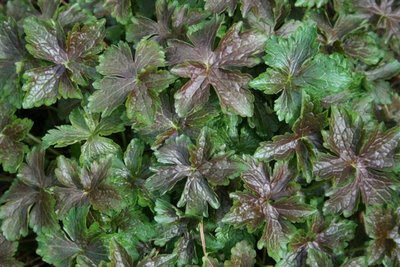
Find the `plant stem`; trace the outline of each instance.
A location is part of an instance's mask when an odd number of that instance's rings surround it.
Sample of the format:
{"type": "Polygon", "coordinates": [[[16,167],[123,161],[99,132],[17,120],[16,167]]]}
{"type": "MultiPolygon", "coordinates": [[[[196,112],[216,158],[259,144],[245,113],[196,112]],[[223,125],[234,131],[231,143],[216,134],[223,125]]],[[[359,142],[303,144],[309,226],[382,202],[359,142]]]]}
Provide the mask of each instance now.
{"type": "MultiPolygon", "coordinates": [[[[28,133],[27,137],[35,143],[39,145],[43,144],[42,143],[42,141],[40,139],[33,135],[29,133],[28,133]]],[[[51,148],[47,148],[47,152],[48,151],[53,154],[57,156],[62,155],[59,152],[51,148]]]]}
{"type": "Polygon", "coordinates": [[[206,248],[206,244],[204,232],[204,225],[202,220],[199,224],[200,231],[200,235],[202,246],[204,256],[207,256],[206,248]]]}
{"type": "Polygon", "coordinates": [[[125,131],[121,132],[122,143],[124,148],[126,148],[127,144],[127,141],[125,131]]]}

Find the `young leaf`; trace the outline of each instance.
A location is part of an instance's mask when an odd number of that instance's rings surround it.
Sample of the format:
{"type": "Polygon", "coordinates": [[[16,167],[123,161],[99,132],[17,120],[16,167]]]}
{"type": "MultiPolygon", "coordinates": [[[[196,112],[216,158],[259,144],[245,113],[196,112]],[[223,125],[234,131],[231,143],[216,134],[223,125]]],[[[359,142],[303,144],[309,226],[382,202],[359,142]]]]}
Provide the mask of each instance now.
{"type": "Polygon", "coordinates": [[[331,94],[338,93],[348,88],[352,82],[350,70],[343,68],[343,60],[338,54],[329,56],[319,53],[319,45],[317,41],[317,32],[315,26],[308,22],[304,24],[300,27],[286,39],[279,37],[272,37],[267,41],[266,48],[267,55],[264,58],[265,62],[270,68],[255,79],[250,82],[250,86],[267,94],[275,94],[282,92],[279,98],[276,99],[274,108],[277,113],[279,120],[284,120],[287,122],[293,122],[299,115],[301,100],[301,93],[303,90],[312,96],[313,98],[320,99],[331,94]]]}
{"type": "Polygon", "coordinates": [[[103,1],[105,2],[104,7],[108,10],[112,9],[111,10],[111,15],[116,18],[116,19],[119,23],[126,24],[128,23],[129,19],[131,19],[132,15],[131,2],[130,0],[109,0],[107,1],[103,1]]]}
{"type": "Polygon", "coordinates": [[[179,64],[172,68],[172,72],[180,77],[191,78],[175,95],[175,107],[179,116],[183,117],[191,111],[200,108],[208,101],[210,93],[210,85],[212,85],[218,96],[222,109],[226,112],[231,112],[244,116],[250,117],[253,113],[253,102],[254,98],[250,91],[246,88],[252,76],[230,69],[237,67],[251,67],[256,65],[259,61],[255,56],[260,53],[266,39],[259,34],[252,31],[247,31],[241,32],[241,23],[236,24],[231,27],[219,43],[218,47],[214,51],[213,48],[216,34],[221,22],[220,18],[215,17],[211,20],[206,22],[201,28],[196,31],[189,33],[188,37],[192,44],[176,40],[170,41],[167,51],[167,58],[171,64],[179,64]]]}
{"type": "Polygon", "coordinates": [[[166,201],[158,199],[156,200],[155,209],[156,214],[155,219],[157,223],[159,233],[155,239],[155,244],[161,246],[165,246],[167,242],[175,240],[174,249],[171,255],[171,260],[175,261],[177,266],[185,266],[196,262],[196,258],[194,258],[195,250],[195,243],[196,239],[191,232],[191,225],[198,222],[193,220],[195,219],[184,216],[181,211],[166,201]]]}
{"type": "Polygon", "coordinates": [[[214,14],[223,12],[223,11],[227,10],[230,17],[231,16],[232,16],[235,10],[238,3],[238,0],[206,0],[204,9],[214,14]]]}
{"type": "Polygon", "coordinates": [[[51,175],[45,175],[45,152],[38,148],[34,148],[27,156],[26,163],[22,165],[19,169],[18,175],[7,192],[3,195],[1,200],[0,215],[2,222],[1,228],[5,236],[8,240],[15,240],[22,236],[28,235],[28,224],[36,232],[40,232],[43,227],[51,227],[56,225],[54,210],[54,200],[52,196],[49,192],[49,188],[53,185],[54,181],[51,175]]]}
{"type": "Polygon", "coordinates": [[[101,80],[97,80],[93,86],[98,89],[89,98],[89,109],[94,112],[103,112],[108,113],[112,111],[121,104],[126,103],[128,117],[136,116],[138,120],[146,124],[152,122],[155,114],[155,107],[158,93],[169,86],[168,85],[174,81],[174,77],[165,70],[158,70],[158,68],[165,66],[164,53],[161,47],[155,41],[144,39],[138,43],[134,60],[129,45],[120,41],[119,46],[112,46],[106,50],[104,54],[100,57],[100,64],[97,68],[98,72],[104,76],[101,80]]]}
{"type": "Polygon", "coordinates": [[[138,267],[146,267],[150,266],[155,267],[174,267],[176,262],[176,254],[159,254],[154,250],[136,265],[138,267]]]}
{"type": "Polygon", "coordinates": [[[147,37],[163,45],[166,44],[167,40],[174,39],[185,39],[185,32],[186,28],[197,23],[201,20],[205,18],[207,14],[190,9],[187,5],[179,5],[177,1],[157,0],[155,6],[155,13],[157,22],[143,16],[137,16],[132,19],[132,23],[127,26],[126,35],[127,41],[138,43],[142,38],[147,37]]]}
{"type": "Polygon", "coordinates": [[[286,35],[295,30],[300,23],[299,21],[290,20],[285,23],[283,21],[290,11],[291,7],[290,3],[288,1],[284,0],[264,1],[262,0],[242,0],[242,5],[241,7],[242,15],[250,26],[266,36],[269,37],[274,34],[281,36],[286,35]]]}
{"type": "Polygon", "coordinates": [[[63,229],[53,228],[47,229],[37,236],[38,245],[37,254],[41,256],[43,260],[50,264],[61,267],[69,267],[77,257],[83,258],[80,260],[90,264],[85,266],[97,266],[103,260],[107,260],[108,253],[106,248],[103,243],[102,239],[103,231],[95,224],[88,229],[87,226],[87,216],[90,208],[86,207],[74,208],[70,210],[70,211],[63,221],[63,229]]]}
{"type": "Polygon", "coordinates": [[[224,263],[224,267],[251,267],[255,265],[256,261],[256,253],[255,251],[249,243],[245,241],[241,241],[236,244],[234,248],[232,248],[231,253],[231,258],[229,261],[225,261],[224,263]]]}
{"type": "Polygon", "coordinates": [[[155,152],[158,162],[164,164],[154,169],[155,174],[146,180],[146,187],[152,191],[158,191],[163,194],[169,191],[180,181],[186,178],[186,183],[180,199],[178,203],[178,207],[186,206],[186,214],[198,216],[208,216],[208,207],[207,203],[216,210],[220,205],[217,196],[208,183],[218,185],[226,184],[228,178],[235,173],[235,167],[228,153],[219,154],[211,147],[210,136],[206,127],[201,133],[197,141],[197,145],[193,146],[189,138],[183,135],[167,141],[165,145],[155,152]]]}
{"type": "Polygon", "coordinates": [[[110,247],[111,255],[111,267],[129,267],[133,266],[133,261],[129,255],[126,251],[124,247],[122,247],[119,243],[114,240],[113,240],[111,244],[111,249],[110,247]]]}
{"type": "Polygon", "coordinates": [[[364,14],[372,21],[376,21],[376,27],[384,31],[385,42],[388,42],[392,36],[400,37],[400,8],[395,5],[395,1],[391,0],[382,0],[378,2],[375,0],[357,0],[356,3],[357,8],[364,14]]]}
{"type": "Polygon", "coordinates": [[[80,168],[76,162],[68,159],[61,155],[57,160],[57,168],[55,172],[57,179],[61,185],[59,186],[55,186],[53,190],[57,199],[57,212],[62,216],[73,207],[80,207],[90,204],[96,209],[103,211],[105,210],[114,209],[118,207],[119,196],[116,190],[105,182],[109,174],[109,170],[111,166],[111,160],[107,159],[91,163],[89,167],[80,168]]]}
{"type": "Polygon", "coordinates": [[[122,177],[128,181],[132,182],[136,179],[146,177],[146,174],[151,172],[147,170],[146,162],[144,162],[145,158],[144,151],[145,147],[144,142],[139,139],[134,138],[128,145],[124,154],[123,160],[119,159],[120,158],[113,159],[113,173],[118,177],[122,177]]]}
{"type": "Polygon", "coordinates": [[[361,15],[355,14],[357,15],[348,15],[343,13],[339,14],[338,18],[336,20],[332,26],[332,24],[325,15],[318,13],[311,13],[311,19],[315,21],[317,26],[323,34],[327,45],[333,45],[337,41],[344,41],[348,35],[355,32],[359,30],[363,27],[365,27],[365,17],[361,15]]]}
{"type": "Polygon", "coordinates": [[[302,7],[306,7],[311,8],[315,6],[315,7],[319,8],[328,3],[328,0],[296,0],[295,6],[302,7]]]}
{"type": "Polygon", "coordinates": [[[60,98],[81,98],[82,94],[77,85],[87,85],[87,80],[95,77],[94,67],[96,63],[96,55],[102,51],[105,32],[104,25],[106,20],[100,20],[94,23],[87,24],[81,27],[77,24],[66,37],[59,22],[51,20],[44,20],[34,17],[30,17],[25,20],[24,25],[27,43],[26,48],[35,58],[43,60],[48,63],[46,66],[38,67],[25,72],[24,76],[27,80],[22,89],[27,92],[25,96],[23,104],[24,108],[36,107],[44,104],[50,105],[56,102],[60,98]]]}
{"type": "Polygon", "coordinates": [[[367,251],[368,265],[380,264],[385,256],[391,259],[395,265],[394,266],[400,263],[400,258],[399,229],[399,210],[394,210],[390,207],[385,208],[381,206],[372,206],[367,208],[366,212],[364,216],[365,230],[367,234],[372,240],[369,241],[367,251]]]}
{"type": "Polygon", "coordinates": [[[293,171],[289,168],[288,164],[279,162],[274,169],[274,171],[271,176],[268,165],[258,162],[253,157],[245,157],[244,161],[245,169],[241,176],[247,190],[240,192],[236,192],[229,194],[234,201],[233,205],[230,211],[223,220],[223,222],[233,224],[237,226],[246,226],[250,232],[253,232],[265,224],[262,236],[257,245],[259,249],[265,246],[269,255],[278,261],[289,237],[294,232],[293,225],[289,222],[297,222],[314,213],[314,209],[310,206],[302,202],[300,196],[296,195],[296,189],[290,180],[293,179],[293,171]]]}
{"type": "Polygon", "coordinates": [[[13,108],[6,104],[0,103],[0,163],[5,171],[12,172],[12,173],[16,172],[18,168],[21,164],[23,160],[25,152],[28,150],[27,146],[21,142],[25,138],[29,132],[33,124],[31,120],[27,119],[21,119],[17,118],[14,114],[13,108]]]}
{"type": "Polygon", "coordinates": [[[86,110],[76,109],[70,113],[69,119],[72,125],[64,125],[58,126],[54,129],[49,130],[47,134],[43,138],[43,143],[46,148],[52,145],[56,147],[64,147],[83,141],[85,141],[81,148],[81,153],[80,162],[85,163],[100,159],[102,157],[117,153],[120,149],[119,145],[110,139],[103,137],[114,133],[123,131],[125,123],[121,118],[121,110],[116,110],[107,117],[102,117],[98,114],[91,113],[86,110]]]}
{"type": "MultiPolygon", "coordinates": [[[[158,225],[158,234],[156,239],[154,243],[159,246],[164,246],[168,242],[175,239],[183,236],[187,239],[190,239],[190,225],[191,221],[190,218],[184,216],[182,212],[174,206],[168,202],[160,199],[157,199],[155,205],[155,212],[156,216],[154,218],[158,225]]],[[[186,246],[186,249],[192,250],[192,247],[186,246]]]]}
{"type": "Polygon", "coordinates": [[[320,113],[316,107],[315,109],[311,99],[304,94],[301,113],[300,117],[296,120],[292,128],[293,133],[287,133],[283,135],[275,135],[271,141],[261,143],[254,156],[257,158],[269,161],[270,159],[281,160],[287,160],[296,155],[298,169],[310,182],[313,176],[312,171],[312,161],[315,157],[314,153],[321,144],[319,133],[325,126],[327,114],[325,112],[320,113]]]}
{"type": "Polygon", "coordinates": [[[395,184],[389,173],[383,170],[394,166],[394,152],[398,145],[400,138],[400,128],[398,127],[383,131],[378,128],[372,129],[367,135],[363,129],[361,120],[354,121],[347,111],[336,108],[332,108],[332,114],[329,135],[324,136],[326,147],[332,151],[334,155],[328,154],[320,154],[318,160],[314,165],[314,173],[321,178],[335,178],[335,185],[328,194],[330,198],[325,204],[325,209],[327,212],[342,213],[347,217],[353,213],[357,206],[360,193],[363,203],[370,205],[387,202],[392,200],[394,192],[392,188],[395,184]]]}
{"type": "Polygon", "coordinates": [[[321,215],[314,215],[307,223],[307,231],[299,230],[291,239],[289,243],[289,251],[278,264],[278,266],[296,266],[296,263],[301,262],[306,262],[311,266],[321,267],[326,266],[333,266],[334,261],[332,256],[338,256],[343,254],[348,243],[354,236],[354,232],[356,225],[354,222],[337,218],[328,218],[325,222],[321,215]]]}
{"type": "Polygon", "coordinates": [[[205,105],[202,109],[191,112],[184,117],[179,117],[175,110],[172,99],[165,95],[160,96],[160,104],[157,108],[154,122],[148,125],[143,125],[139,123],[133,125],[133,128],[137,130],[140,135],[149,140],[149,143],[152,144],[152,148],[156,148],[163,144],[167,139],[175,137],[181,134],[184,134],[192,138],[196,138],[199,134],[201,129],[218,115],[217,108],[213,105],[205,105]]]}

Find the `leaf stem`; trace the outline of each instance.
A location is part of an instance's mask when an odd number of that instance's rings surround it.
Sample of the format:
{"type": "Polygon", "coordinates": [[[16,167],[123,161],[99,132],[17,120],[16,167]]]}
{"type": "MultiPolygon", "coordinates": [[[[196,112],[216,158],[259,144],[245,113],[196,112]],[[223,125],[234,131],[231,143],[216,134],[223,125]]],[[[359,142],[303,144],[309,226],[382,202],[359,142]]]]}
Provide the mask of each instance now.
{"type": "MultiPolygon", "coordinates": [[[[29,133],[28,133],[27,137],[34,142],[39,145],[43,144],[42,143],[42,141],[40,139],[33,135],[29,133]]],[[[53,154],[57,156],[58,156],[62,155],[57,151],[51,148],[47,148],[46,150],[53,154]]]]}
{"type": "Polygon", "coordinates": [[[207,256],[206,248],[206,244],[204,232],[204,225],[202,220],[199,224],[200,231],[200,235],[202,247],[204,256],[207,256]]]}
{"type": "Polygon", "coordinates": [[[128,147],[127,146],[127,141],[125,131],[123,131],[122,133],[121,131],[121,136],[123,147],[124,148],[128,147]]]}
{"type": "Polygon", "coordinates": [[[262,264],[264,264],[266,260],[266,249],[264,246],[263,250],[262,254],[263,252],[262,257],[262,264]]]}

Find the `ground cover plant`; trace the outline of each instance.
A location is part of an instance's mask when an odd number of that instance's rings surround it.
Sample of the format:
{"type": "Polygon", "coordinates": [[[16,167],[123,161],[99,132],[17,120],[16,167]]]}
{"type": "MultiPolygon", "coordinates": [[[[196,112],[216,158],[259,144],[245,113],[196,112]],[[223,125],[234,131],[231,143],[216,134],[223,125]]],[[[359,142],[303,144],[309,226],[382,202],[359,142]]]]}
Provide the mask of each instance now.
{"type": "Polygon", "coordinates": [[[80,267],[179,266],[241,267],[262,266],[299,267],[400,266],[400,145],[400,2],[392,0],[49,0],[8,0],[0,3],[0,267],[33,266],[80,267]]]}

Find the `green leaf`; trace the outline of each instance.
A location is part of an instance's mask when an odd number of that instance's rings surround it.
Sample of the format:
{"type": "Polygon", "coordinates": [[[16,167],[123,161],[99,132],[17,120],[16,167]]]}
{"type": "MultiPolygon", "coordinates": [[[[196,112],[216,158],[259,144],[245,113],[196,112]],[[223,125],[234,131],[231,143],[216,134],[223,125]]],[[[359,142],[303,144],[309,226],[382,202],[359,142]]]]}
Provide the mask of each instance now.
{"type": "Polygon", "coordinates": [[[108,254],[102,240],[102,236],[103,232],[96,225],[92,225],[89,230],[87,227],[87,216],[89,211],[89,207],[82,207],[78,208],[73,208],[68,214],[63,221],[63,228],[61,229],[55,228],[47,229],[37,236],[38,245],[37,254],[41,256],[47,263],[62,267],[69,267],[77,257],[83,257],[81,260],[96,266],[103,260],[107,260],[107,256],[108,254]]]}
{"type": "Polygon", "coordinates": [[[320,113],[319,108],[314,105],[309,97],[304,94],[302,103],[301,114],[299,118],[294,122],[292,129],[293,133],[287,133],[283,135],[276,135],[272,137],[272,141],[262,142],[254,155],[257,158],[269,161],[273,159],[278,160],[289,160],[296,154],[297,166],[298,170],[308,179],[306,180],[310,182],[313,177],[312,170],[312,162],[315,158],[315,152],[321,144],[319,133],[326,125],[326,113],[320,113]]]}
{"type": "Polygon", "coordinates": [[[164,143],[167,139],[175,137],[177,135],[184,134],[194,139],[197,137],[203,127],[209,124],[214,118],[218,116],[218,111],[213,104],[206,105],[201,109],[190,113],[183,117],[179,117],[175,110],[172,100],[168,95],[164,94],[160,96],[160,104],[157,108],[154,121],[150,124],[143,124],[135,122],[133,126],[143,137],[148,142],[151,144],[153,149],[155,149],[164,143]]]}
{"type": "Polygon", "coordinates": [[[33,124],[31,120],[27,119],[19,119],[13,114],[14,112],[11,107],[5,104],[0,103],[0,163],[5,171],[12,172],[12,173],[16,172],[18,168],[21,164],[23,160],[25,152],[28,150],[27,146],[21,142],[27,135],[32,127],[33,124]]]}
{"type": "Polygon", "coordinates": [[[118,22],[123,24],[127,24],[129,20],[132,16],[131,1],[129,0],[112,0],[110,1],[105,1],[104,7],[108,10],[112,9],[111,10],[111,15],[116,18],[118,22]]]}
{"type": "Polygon", "coordinates": [[[287,38],[273,36],[266,42],[266,55],[264,58],[266,64],[270,67],[266,71],[250,82],[250,86],[267,94],[275,94],[282,91],[280,97],[276,99],[274,109],[277,113],[279,120],[284,120],[289,123],[293,123],[299,115],[301,99],[301,92],[305,91],[313,97],[319,100],[329,95],[338,93],[350,87],[353,83],[353,78],[347,62],[340,55],[336,54],[328,56],[319,52],[319,45],[317,41],[317,33],[315,25],[309,22],[304,22],[302,26],[300,27],[287,38]]]}
{"type": "Polygon", "coordinates": [[[339,256],[344,254],[349,240],[353,239],[356,226],[355,222],[333,217],[325,217],[325,220],[321,215],[316,214],[307,221],[307,230],[298,230],[292,237],[289,243],[289,251],[278,264],[278,266],[296,266],[296,262],[306,262],[311,266],[319,267],[326,266],[333,266],[334,258],[332,255],[339,256]]]}
{"type": "Polygon", "coordinates": [[[91,113],[86,110],[78,109],[74,109],[70,114],[69,118],[71,125],[64,125],[58,126],[54,129],[49,130],[47,134],[43,138],[43,143],[46,148],[52,145],[56,147],[65,147],[80,142],[85,141],[81,148],[82,153],[79,161],[87,163],[91,162],[105,156],[118,153],[120,150],[119,146],[112,140],[104,137],[114,133],[123,131],[125,123],[121,116],[121,109],[116,110],[106,117],[103,117],[99,114],[91,113]]]}
{"type": "Polygon", "coordinates": [[[304,7],[306,7],[311,8],[315,6],[315,7],[319,8],[328,3],[328,0],[296,0],[295,6],[304,7]]]}
{"type": "Polygon", "coordinates": [[[19,79],[17,64],[26,59],[26,53],[23,42],[20,37],[20,32],[14,19],[10,17],[9,19],[1,22],[0,25],[0,85],[1,90],[0,99],[5,99],[15,106],[20,108],[23,96],[18,83],[19,79]]]}
{"type": "Polygon", "coordinates": [[[250,267],[255,265],[256,261],[256,253],[255,251],[249,243],[245,241],[241,241],[236,244],[234,248],[232,248],[231,253],[231,258],[229,261],[225,261],[224,264],[225,267],[250,267]]]}
{"type": "Polygon", "coordinates": [[[129,267],[133,266],[133,261],[129,255],[126,251],[125,248],[120,245],[117,241],[113,240],[111,244],[111,249],[110,247],[111,255],[111,267],[129,267]]]}
{"type": "Polygon", "coordinates": [[[138,266],[136,267],[145,267],[149,266],[158,267],[171,267],[175,266],[176,258],[177,254],[159,254],[154,250],[136,265],[138,266]]]}
{"type": "Polygon", "coordinates": [[[379,41],[378,36],[371,32],[365,34],[350,35],[343,43],[343,48],[346,54],[352,57],[356,58],[365,63],[369,65],[374,65],[378,63],[384,56],[384,51],[379,48],[379,41]]]}

